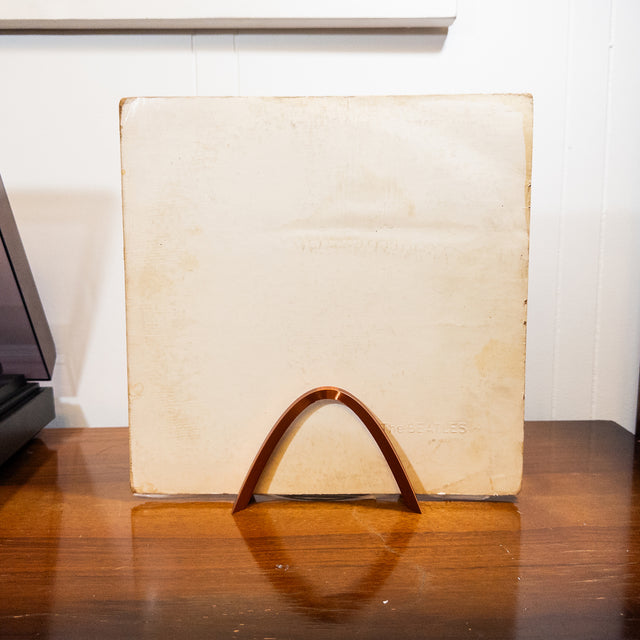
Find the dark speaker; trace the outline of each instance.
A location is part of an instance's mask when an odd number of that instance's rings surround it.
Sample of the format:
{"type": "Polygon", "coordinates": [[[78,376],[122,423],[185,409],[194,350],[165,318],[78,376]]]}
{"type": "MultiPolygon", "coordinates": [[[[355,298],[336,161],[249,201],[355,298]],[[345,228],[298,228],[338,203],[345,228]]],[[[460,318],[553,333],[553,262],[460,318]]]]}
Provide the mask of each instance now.
{"type": "Polygon", "coordinates": [[[40,386],[37,381],[50,381],[55,361],[55,346],[18,231],[4,186],[0,177],[0,465],[10,457],[55,417],[52,388],[40,386]]]}

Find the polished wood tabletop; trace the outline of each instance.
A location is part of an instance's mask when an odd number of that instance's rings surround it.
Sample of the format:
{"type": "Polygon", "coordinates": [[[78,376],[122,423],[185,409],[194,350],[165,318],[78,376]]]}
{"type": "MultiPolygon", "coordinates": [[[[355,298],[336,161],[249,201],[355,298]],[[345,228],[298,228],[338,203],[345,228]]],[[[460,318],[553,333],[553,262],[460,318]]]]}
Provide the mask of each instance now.
{"type": "Polygon", "coordinates": [[[635,438],[613,422],[528,422],[525,433],[523,489],[514,502],[422,501],[423,515],[409,512],[400,501],[375,499],[337,502],[259,501],[232,517],[230,501],[160,500],[130,495],[127,429],[48,429],[0,469],[0,638],[247,638],[265,640],[305,638],[560,638],[593,639],[640,638],[640,464],[634,456],[635,438]]]}

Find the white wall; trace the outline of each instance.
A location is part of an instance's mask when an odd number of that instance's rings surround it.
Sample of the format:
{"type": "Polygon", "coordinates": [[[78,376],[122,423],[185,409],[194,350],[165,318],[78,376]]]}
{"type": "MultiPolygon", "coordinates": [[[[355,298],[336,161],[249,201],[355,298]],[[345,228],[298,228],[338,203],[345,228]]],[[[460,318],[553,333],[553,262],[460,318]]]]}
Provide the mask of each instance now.
{"type": "Polygon", "coordinates": [[[448,32],[320,33],[0,34],[0,168],[57,343],[59,358],[54,381],[58,405],[57,426],[106,426],[127,424],[126,375],[118,123],[118,101],[126,95],[278,95],[488,92],[531,92],[535,107],[526,409],[528,419],[613,419],[633,430],[640,357],[640,194],[640,98],[640,4],[633,0],[458,0],[458,18],[448,32]]]}

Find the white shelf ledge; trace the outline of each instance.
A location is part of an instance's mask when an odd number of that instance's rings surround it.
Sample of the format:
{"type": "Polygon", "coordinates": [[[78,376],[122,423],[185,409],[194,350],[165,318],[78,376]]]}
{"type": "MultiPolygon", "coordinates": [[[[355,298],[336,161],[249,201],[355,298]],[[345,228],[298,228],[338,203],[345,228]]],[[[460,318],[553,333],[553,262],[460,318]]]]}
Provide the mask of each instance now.
{"type": "Polygon", "coordinates": [[[183,29],[187,30],[266,29],[442,28],[451,25],[456,15],[456,0],[29,0],[0,0],[0,30],[112,30],[183,29]]]}

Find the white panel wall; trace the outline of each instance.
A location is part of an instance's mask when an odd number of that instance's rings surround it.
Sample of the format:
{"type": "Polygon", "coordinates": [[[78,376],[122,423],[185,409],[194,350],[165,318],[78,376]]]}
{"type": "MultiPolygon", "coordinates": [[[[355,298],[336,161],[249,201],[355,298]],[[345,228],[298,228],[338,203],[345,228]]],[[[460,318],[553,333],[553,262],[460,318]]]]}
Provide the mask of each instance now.
{"type": "Polygon", "coordinates": [[[614,2],[611,23],[610,60],[607,123],[607,142],[604,172],[604,187],[600,239],[597,321],[595,339],[594,386],[592,394],[592,415],[609,416],[631,428],[637,397],[638,354],[640,350],[640,226],[640,43],[637,30],[640,24],[640,3],[628,0],[614,2]]]}
{"type": "Polygon", "coordinates": [[[2,80],[2,99],[0,103],[0,168],[55,339],[59,355],[54,377],[59,425],[82,426],[122,425],[127,423],[125,344],[120,186],[118,104],[121,96],[137,94],[191,94],[196,88],[191,36],[69,35],[1,35],[0,40],[0,76],[2,80]]]}
{"type": "Polygon", "coordinates": [[[0,166],[55,336],[60,356],[54,382],[58,403],[58,425],[101,426],[126,424],[126,376],[118,141],[118,100],[134,95],[289,95],[488,92],[529,92],[534,95],[535,111],[526,407],[528,419],[614,419],[633,430],[640,355],[640,246],[640,118],[640,41],[635,35],[640,22],[640,11],[635,0],[459,0],[457,20],[447,32],[300,32],[53,35],[47,34],[0,34],[0,72],[4,94],[0,106],[0,166]]]}
{"type": "Polygon", "coordinates": [[[591,415],[590,400],[593,394],[596,322],[597,314],[597,287],[599,268],[600,226],[603,203],[607,134],[608,76],[609,72],[610,7],[608,2],[593,2],[586,12],[581,4],[572,1],[569,8],[565,100],[560,106],[564,113],[562,188],[558,210],[559,220],[559,255],[554,316],[554,364],[552,372],[552,415],[568,419],[578,411],[585,417],[591,415]]]}

